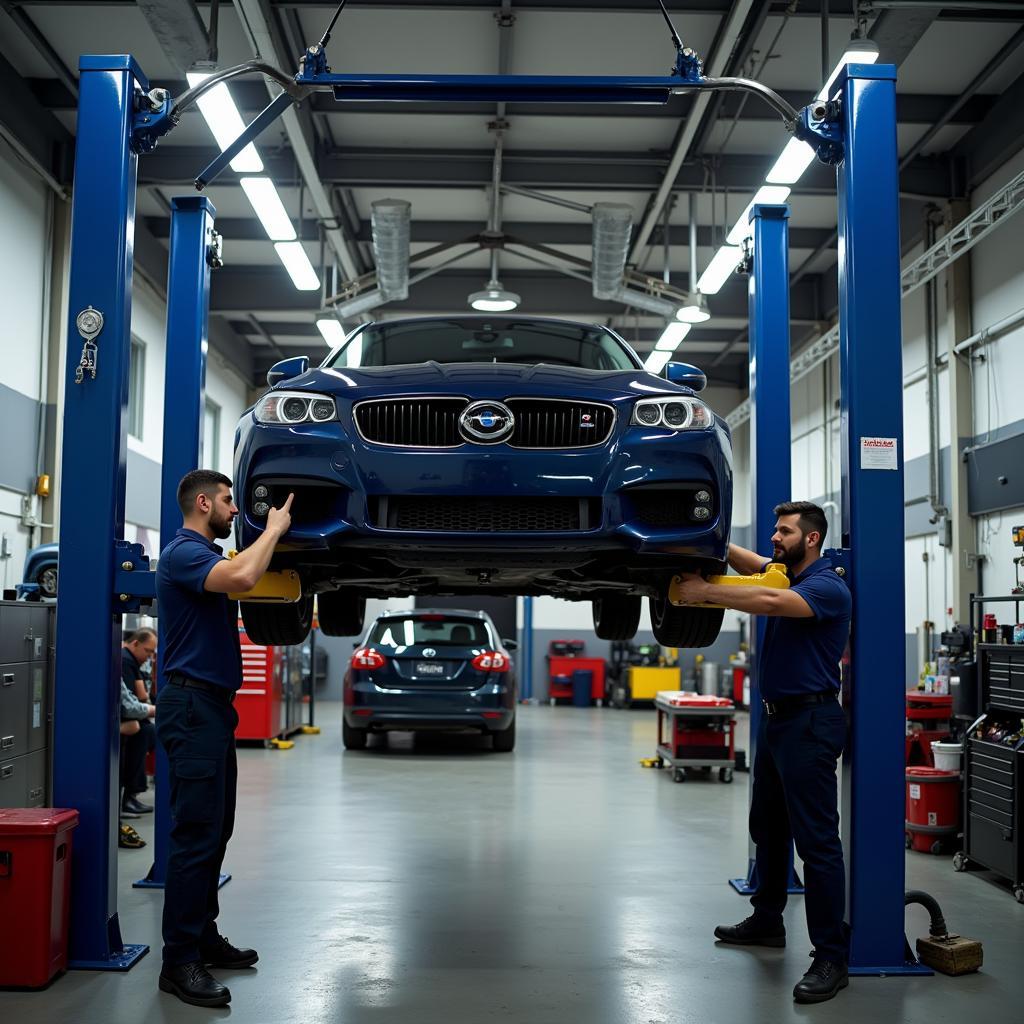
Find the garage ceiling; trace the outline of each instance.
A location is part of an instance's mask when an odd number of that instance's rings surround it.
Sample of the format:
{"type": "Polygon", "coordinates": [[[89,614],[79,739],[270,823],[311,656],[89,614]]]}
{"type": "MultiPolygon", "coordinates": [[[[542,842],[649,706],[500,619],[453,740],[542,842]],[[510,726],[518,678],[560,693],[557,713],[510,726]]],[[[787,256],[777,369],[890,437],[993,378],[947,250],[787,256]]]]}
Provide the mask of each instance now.
{"type": "MultiPolygon", "coordinates": [[[[667,255],[671,285],[688,290],[690,193],[696,194],[697,265],[702,270],[786,143],[784,127],[767,105],[737,94],[716,95],[701,113],[695,95],[676,97],[665,107],[601,108],[525,104],[345,104],[318,93],[301,108],[299,123],[316,181],[303,180],[302,160],[279,121],[256,144],[325,289],[298,292],[285,272],[231,170],[208,189],[225,242],[225,267],[214,273],[211,302],[211,342],[256,383],[281,354],[321,358],[326,348],[314,324],[324,296],[347,277],[333,244],[359,274],[373,270],[369,207],[377,199],[398,198],[412,203],[412,256],[418,270],[448,256],[416,257],[439,244],[475,236],[487,227],[496,121],[505,120],[502,182],[516,189],[501,198],[502,231],[511,236],[589,261],[592,221],[584,208],[603,200],[631,205],[635,234],[648,216],[656,219],[649,241],[632,252],[631,265],[661,280],[667,255]],[[693,137],[671,186],[667,227],[654,201],[678,140],[693,137]]],[[[899,70],[898,105],[904,247],[919,241],[926,210],[952,196],[965,194],[1019,148],[1024,134],[1024,31],[1024,5],[1005,2],[932,4],[906,0],[861,4],[862,26],[899,70]]],[[[351,2],[342,13],[327,51],[334,71],[382,73],[515,74],[667,74],[675,55],[655,0],[479,0],[351,2]]],[[[211,5],[188,0],[0,2],[0,122],[57,180],[70,181],[78,54],[131,52],[155,84],[183,92],[185,66],[208,58],[211,5]]],[[[667,0],[684,41],[727,74],[757,77],[799,107],[811,99],[823,80],[823,21],[831,69],[856,26],[854,3],[813,1],[667,0]]],[[[791,198],[793,348],[827,328],[836,307],[834,174],[816,165],[798,183],[791,198]]],[[[165,280],[170,198],[192,191],[192,179],[217,151],[205,123],[194,108],[152,154],[141,158],[136,250],[140,268],[157,282],[165,280]]],[[[665,321],[592,296],[590,284],[513,253],[498,251],[502,284],[522,296],[522,312],[600,320],[619,329],[643,354],[651,349],[665,321]]],[[[224,0],[218,5],[216,48],[220,67],[253,58],[252,35],[294,57],[321,35],[336,6],[333,0],[224,0]]],[[[746,285],[736,277],[708,301],[712,319],[690,331],[678,354],[703,366],[715,382],[746,385],[746,285]]],[[[480,251],[412,286],[407,300],[382,306],[375,317],[466,311],[466,295],[483,287],[489,275],[489,253],[480,251]]],[[[229,85],[233,98],[248,121],[269,101],[263,82],[245,78],[229,85]]]]}

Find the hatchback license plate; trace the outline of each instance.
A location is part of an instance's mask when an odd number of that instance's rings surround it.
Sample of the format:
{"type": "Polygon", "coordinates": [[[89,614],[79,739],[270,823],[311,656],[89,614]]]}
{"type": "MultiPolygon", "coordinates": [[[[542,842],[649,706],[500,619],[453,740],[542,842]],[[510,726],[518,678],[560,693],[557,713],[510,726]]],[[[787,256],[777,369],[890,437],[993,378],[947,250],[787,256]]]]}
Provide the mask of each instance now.
{"type": "Polygon", "coordinates": [[[415,664],[415,673],[419,676],[439,676],[445,674],[445,665],[435,662],[420,662],[415,664]]]}

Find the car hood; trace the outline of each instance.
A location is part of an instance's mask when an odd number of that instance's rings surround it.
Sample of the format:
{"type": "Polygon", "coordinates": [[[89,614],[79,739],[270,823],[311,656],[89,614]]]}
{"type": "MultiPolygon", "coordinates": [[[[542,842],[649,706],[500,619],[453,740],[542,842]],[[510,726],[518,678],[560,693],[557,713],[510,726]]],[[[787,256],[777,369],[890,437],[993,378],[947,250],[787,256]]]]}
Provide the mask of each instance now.
{"type": "Polygon", "coordinates": [[[457,363],[442,364],[431,361],[425,363],[369,368],[318,368],[278,385],[279,389],[323,392],[352,400],[398,393],[453,394],[497,398],[519,394],[532,396],[573,397],[591,395],[608,399],[670,394],[693,395],[693,390],[637,368],[618,371],[599,371],[545,364],[457,363]]]}

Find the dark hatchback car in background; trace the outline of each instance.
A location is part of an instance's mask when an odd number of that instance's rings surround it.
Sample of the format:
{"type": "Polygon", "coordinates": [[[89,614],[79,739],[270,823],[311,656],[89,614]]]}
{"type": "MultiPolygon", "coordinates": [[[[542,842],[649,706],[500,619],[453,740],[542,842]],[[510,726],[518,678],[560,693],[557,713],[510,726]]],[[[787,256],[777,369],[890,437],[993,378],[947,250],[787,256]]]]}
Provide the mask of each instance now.
{"type": "Polygon", "coordinates": [[[499,637],[492,620],[485,612],[453,610],[416,610],[386,613],[378,617],[353,654],[344,682],[343,741],[347,749],[365,749],[370,732],[437,730],[475,731],[493,737],[493,750],[509,753],[515,745],[516,680],[510,652],[516,642],[499,637]]]}

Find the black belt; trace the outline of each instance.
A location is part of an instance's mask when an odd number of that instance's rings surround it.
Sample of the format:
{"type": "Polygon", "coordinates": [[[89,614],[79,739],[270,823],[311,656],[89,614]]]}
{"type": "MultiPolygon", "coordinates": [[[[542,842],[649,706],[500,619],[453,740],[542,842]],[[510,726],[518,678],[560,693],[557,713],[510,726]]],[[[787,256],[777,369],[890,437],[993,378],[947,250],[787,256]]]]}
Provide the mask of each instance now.
{"type": "Polygon", "coordinates": [[[829,691],[783,697],[773,701],[761,700],[765,711],[770,716],[775,716],[788,714],[808,706],[818,705],[837,701],[837,693],[829,691]]]}
{"type": "Polygon", "coordinates": [[[226,703],[233,703],[235,699],[235,692],[224,687],[174,673],[169,676],[168,681],[171,685],[200,690],[209,694],[226,703]]]}

